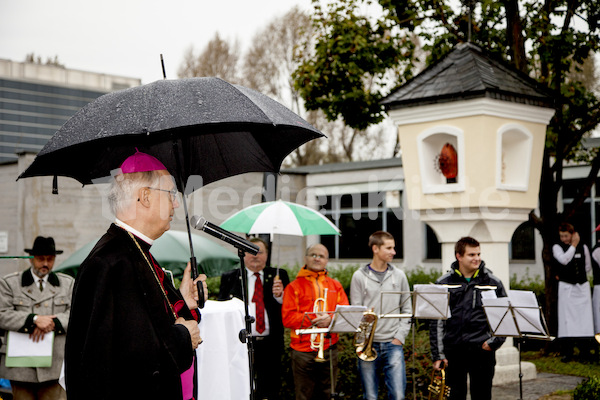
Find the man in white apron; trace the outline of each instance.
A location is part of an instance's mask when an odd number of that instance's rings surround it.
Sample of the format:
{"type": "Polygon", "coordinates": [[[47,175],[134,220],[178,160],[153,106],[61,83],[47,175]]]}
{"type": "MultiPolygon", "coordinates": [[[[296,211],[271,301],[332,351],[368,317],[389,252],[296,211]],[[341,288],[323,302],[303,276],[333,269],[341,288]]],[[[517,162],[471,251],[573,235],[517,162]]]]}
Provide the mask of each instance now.
{"type": "MultiPolygon", "coordinates": [[[[594,322],[594,328],[595,336],[596,340],[600,343],[600,236],[597,236],[598,240],[591,253],[593,274],[593,292],[592,299],[594,322]]],[[[600,225],[598,225],[595,230],[596,232],[600,231],[600,225]]],[[[597,348],[596,354],[600,353],[600,348],[597,348]]]]}
{"type": "Polygon", "coordinates": [[[594,329],[591,291],[587,276],[592,270],[590,253],[588,247],[580,242],[580,237],[571,224],[564,223],[559,226],[560,243],[555,244],[552,249],[554,258],[556,262],[556,270],[558,282],[558,332],[557,336],[561,342],[562,361],[566,362],[572,360],[574,347],[578,347],[581,358],[589,358],[591,339],[594,335],[594,329]]]}

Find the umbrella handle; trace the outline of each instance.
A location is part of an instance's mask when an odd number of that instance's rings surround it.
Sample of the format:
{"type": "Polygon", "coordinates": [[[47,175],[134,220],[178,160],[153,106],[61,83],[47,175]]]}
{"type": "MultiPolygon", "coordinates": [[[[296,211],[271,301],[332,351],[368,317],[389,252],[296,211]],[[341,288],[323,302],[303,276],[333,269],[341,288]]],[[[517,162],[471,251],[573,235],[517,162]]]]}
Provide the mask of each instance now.
{"type": "MultiPolygon", "coordinates": [[[[203,285],[201,281],[199,281],[195,284],[197,284],[198,294],[198,306],[200,309],[204,308],[205,303],[204,296],[204,290],[203,285]]],[[[190,257],[192,281],[193,280],[195,280],[198,276],[197,261],[195,257],[190,257]]]]}
{"type": "MultiPolygon", "coordinates": [[[[190,259],[192,280],[195,280],[198,276],[197,260],[194,255],[194,250],[192,241],[190,224],[186,201],[185,197],[185,193],[182,168],[179,153],[177,140],[174,137],[172,144],[176,162],[177,171],[182,192],[182,201],[184,209],[187,230],[190,248],[190,259]]],[[[204,308],[205,303],[204,296],[204,291],[202,282],[197,282],[198,296],[198,306],[200,309],[204,308]]],[[[161,59],[162,61],[162,54],[161,59]]]]}

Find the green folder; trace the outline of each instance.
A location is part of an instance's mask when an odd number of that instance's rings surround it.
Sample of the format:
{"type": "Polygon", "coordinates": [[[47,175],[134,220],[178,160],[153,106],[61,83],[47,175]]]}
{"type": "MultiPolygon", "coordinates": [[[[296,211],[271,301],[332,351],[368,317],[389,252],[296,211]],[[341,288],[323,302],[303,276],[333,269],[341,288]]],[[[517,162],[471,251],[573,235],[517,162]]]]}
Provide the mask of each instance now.
{"type": "Polygon", "coordinates": [[[52,364],[52,355],[54,339],[54,331],[45,335],[43,341],[35,343],[29,338],[29,334],[9,331],[7,337],[7,351],[5,361],[6,367],[50,367],[52,364]]]}

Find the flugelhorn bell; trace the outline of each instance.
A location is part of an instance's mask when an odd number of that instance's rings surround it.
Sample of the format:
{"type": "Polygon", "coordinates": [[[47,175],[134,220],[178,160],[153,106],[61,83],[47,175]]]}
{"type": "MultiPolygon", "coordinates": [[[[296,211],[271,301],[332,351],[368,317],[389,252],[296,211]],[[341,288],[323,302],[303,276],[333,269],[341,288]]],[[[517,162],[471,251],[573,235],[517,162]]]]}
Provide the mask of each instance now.
{"type": "Polygon", "coordinates": [[[359,332],[356,333],[354,340],[354,344],[356,347],[357,356],[364,361],[374,361],[377,357],[377,352],[372,347],[378,317],[372,309],[368,311],[364,312],[359,327],[359,332]]]}

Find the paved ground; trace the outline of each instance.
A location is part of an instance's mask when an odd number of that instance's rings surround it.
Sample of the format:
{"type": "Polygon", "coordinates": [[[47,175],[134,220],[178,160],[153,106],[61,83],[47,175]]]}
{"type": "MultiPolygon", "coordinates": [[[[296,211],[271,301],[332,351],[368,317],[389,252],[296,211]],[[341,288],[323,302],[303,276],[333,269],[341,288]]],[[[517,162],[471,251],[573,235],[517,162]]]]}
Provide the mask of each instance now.
{"type": "MultiPolygon", "coordinates": [[[[520,386],[519,382],[498,386],[494,386],[492,392],[492,400],[567,400],[573,398],[570,396],[547,396],[559,390],[572,390],[584,379],[580,377],[543,373],[537,373],[537,379],[533,380],[523,381],[522,386],[523,395],[520,398],[520,386]]],[[[8,392],[0,390],[0,398],[6,400],[12,399],[12,395],[8,392]]],[[[468,395],[466,399],[471,399],[468,395]]]]}
{"type": "MultiPolygon", "coordinates": [[[[540,400],[561,399],[565,397],[548,397],[548,395],[559,390],[572,390],[584,379],[581,377],[543,373],[537,373],[537,379],[524,381],[522,383],[522,399],[520,396],[520,384],[519,382],[498,386],[494,386],[492,390],[492,396],[493,400],[540,400]]],[[[567,399],[572,397],[566,397],[567,399]]]]}

